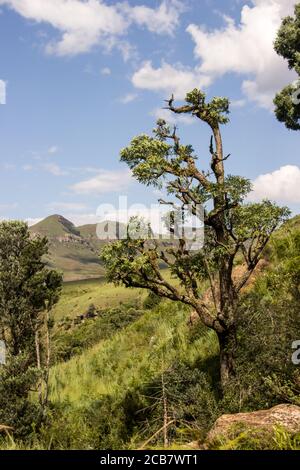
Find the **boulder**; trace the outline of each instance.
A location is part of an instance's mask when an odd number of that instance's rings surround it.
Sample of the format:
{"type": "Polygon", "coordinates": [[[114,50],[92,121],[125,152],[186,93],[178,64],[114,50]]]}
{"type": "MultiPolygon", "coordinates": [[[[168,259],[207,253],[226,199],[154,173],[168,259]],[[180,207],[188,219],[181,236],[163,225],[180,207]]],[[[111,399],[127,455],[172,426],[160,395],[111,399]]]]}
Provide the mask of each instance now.
{"type": "Polygon", "coordinates": [[[288,433],[293,434],[300,432],[300,407],[295,405],[285,404],[281,404],[267,410],[262,410],[251,412],[232,414],[226,414],[217,419],[214,425],[208,434],[206,441],[208,445],[219,438],[224,438],[229,437],[232,433],[233,429],[240,426],[244,429],[255,430],[263,430],[272,433],[274,426],[278,425],[284,428],[288,433]]]}

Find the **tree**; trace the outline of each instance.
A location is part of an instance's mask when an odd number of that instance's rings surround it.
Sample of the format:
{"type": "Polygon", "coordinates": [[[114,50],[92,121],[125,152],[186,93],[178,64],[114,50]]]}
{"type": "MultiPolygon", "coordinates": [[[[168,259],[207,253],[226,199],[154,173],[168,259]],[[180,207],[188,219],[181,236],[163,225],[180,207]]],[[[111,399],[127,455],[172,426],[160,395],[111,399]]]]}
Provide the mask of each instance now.
{"type": "Polygon", "coordinates": [[[53,306],[58,300],[62,282],[62,276],[57,272],[46,267],[43,257],[48,251],[48,243],[46,238],[30,236],[27,223],[17,222],[0,222],[0,338],[5,341],[7,352],[7,360],[5,365],[1,366],[2,381],[1,386],[2,396],[6,395],[2,387],[9,389],[9,398],[13,402],[12,394],[15,390],[16,398],[21,399],[21,410],[23,409],[29,392],[38,382],[40,399],[43,405],[47,399],[47,387],[50,358],[50,344],[49,329],[51,325],[49,314],[53,306]],[[45,393],[42,397],[42,384],[39,379],[44,379],[45,387],[45,393]],[[17,386],[11,386],[14,382],[17,386]]]}
{"type": "Polygon", "coordinates": [[[102,258],[106,266],[108,278],[112,282],[121,283],[128,287],[147,288],[160,296],[189,305],[195,310],[204,324],[216,332],[220,347],[220,376],[223,389],[234,373],[234,358],[236,346],[236,326],[238,311],[238,304],[241,291],[253,272],[271,235],[278,225],[289,215],[288,208],[281,208],[267,200],[260,203],[242,203],[252,187],[247,179],[237,176],[225,175],[224,162],[230,155],[224,156],[220,125],[228,123],[229,101],[224,98],[215,98],[210,102],[206,102],[205,94],[196,89],[186,95],[186,104],[180,107],[174,107],[174,97],[169,100],[168,109],[175,114],[190,114],[208,125],[213,135],[209,146],[211,171],[205,172],[200,169],[192,146],[181,144],[175,128],[173,133],[165,121],[159,120],[153,136],[142,135],[134,138],[129,146],[121,151],[121,160],[127,163],[138,181],[147,185],[164,185],[170,195],[175,197],[183,204],[188,204],[189,209],[196,217],[199,213],[197,205],[204,205],[205,242],[203,249],[195,252],[189,251],[187,241],[183,236],[176,245],[169,247],[152,240],[127,238],[108,245],[102,250],[102,258]],[[169,281],[160,268],[162,263],[169,267],[173,277],[179,280],[179,288],[169,281]],[[244,268],[238,276],[234,271],[235,261],[239,255],[244,259],[244,268]],[[203,286],[205,282],[209,284],[210,295],[203,295],[203,286]]]}
{"type": "Polygon", "coordinates": [[[275,42],[275,49],[278,54],[288,61],[289,68],[295,70],[299,77],[298,81],[293,84],[289,85],[276,95],[274,100],[276,116],[280,122],[284,122],[287,128],[294,130],[300,130],[300,3],[295,6],[295,17],[287,16],[283,21],[275,42]]]}

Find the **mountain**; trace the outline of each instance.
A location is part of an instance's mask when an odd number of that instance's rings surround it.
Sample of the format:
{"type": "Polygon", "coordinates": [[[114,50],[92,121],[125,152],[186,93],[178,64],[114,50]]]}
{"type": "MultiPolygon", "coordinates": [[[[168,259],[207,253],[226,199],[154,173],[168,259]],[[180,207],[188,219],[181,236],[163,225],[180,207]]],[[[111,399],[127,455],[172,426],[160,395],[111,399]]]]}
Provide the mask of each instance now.
{"type": "Polygon", "coordinates": [[[99,252],[104,242],[98,239],[96,233],[96,225],[86,225],[81,227],[77,227],[71,222],[60,215],[56,214],[48,217],[36,224],[30,227],[30,233],[48,237],[49,243],[49,253],[46,258],[47,264],[51,267],[61,270],[64,274],[64,281],[70,281],[95,278],[104,276],[104,270],[99,259],[99,252]]]}

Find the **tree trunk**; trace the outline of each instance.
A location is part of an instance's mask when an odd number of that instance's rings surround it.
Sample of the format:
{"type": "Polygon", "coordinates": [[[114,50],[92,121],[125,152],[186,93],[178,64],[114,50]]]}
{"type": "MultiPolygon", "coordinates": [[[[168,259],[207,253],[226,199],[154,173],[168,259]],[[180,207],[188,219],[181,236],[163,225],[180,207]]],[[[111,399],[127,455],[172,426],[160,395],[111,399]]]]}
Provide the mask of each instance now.
{"type": "Polygon", "coordinates": [[[236,332],[235,327],[231,327],[221,333],[218,333],[219,344],[220,350],[220,379],[222,392],[224,393],[226,386],[235,375],[234,364],[235,355],[237,343],[236,336],[236,332]]]}
{"type": "MultiPolygon", "coordinates": [[[[35,332],[35,342],[36,352],[37,368],[40,372],[41,370],[41,364],[40,349],[39,332],[37,329],[35,332]]],[[[39,378],[38,383],[38,391],[39,401],[41,405],[42,403],[42,385],[41,378],[39,378]]]]}

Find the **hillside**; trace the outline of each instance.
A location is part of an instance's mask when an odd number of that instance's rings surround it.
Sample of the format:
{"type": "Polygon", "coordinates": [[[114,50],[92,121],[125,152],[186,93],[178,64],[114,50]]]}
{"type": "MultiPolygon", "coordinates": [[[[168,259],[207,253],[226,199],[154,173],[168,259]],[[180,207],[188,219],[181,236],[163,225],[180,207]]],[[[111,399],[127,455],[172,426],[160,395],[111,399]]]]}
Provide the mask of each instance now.
{"type": "Polygon", "coordinates": [[[70,281],[86,279],[99,278],[103,276],[104,272],[99,259],[99,251],[103,243],[96,237],[96,225],[91,225],[80,227],[75,227],[74,224],[60,215],[51,215],[30,228],[31,233],[46,236],[49,241],[49,254],[47,258],[47,262],[50,267],[61,270],[64,274],[64,281],[70,281]]]}
{"type": "MultiPolygon", "coordinates": [[[[52,403],[60,410],[63,404],[62,416],[55,423],[52,444],[54,448],[70,445],[74,448],[138,448],[159,429],[163,421],[161,398],[162,379],[166,384],[169,416],[176,416],[176,425],[169,428],[169,435],[174,449],[180,448],[190,441],[201,440],[216,418],[222,414],[264,409],[285,401],[286,397],[282,393],[291,393],[285,388],[277,390],[278,383],[287,387],[285,380],[295,372],[290,361],[290,335],[294,339],[299,323],[294,321],[298,315],[297,290],[291,289],[291,283],[297,286],[299,267],[299,216],[280,228],[273,237],[266,255],[268,263],[263,271],[259,273],[245,294],[240,307],[238,362],[238,378],[223,400],[218,394],[217,379],[218,347],[215,334],[199,324],[188,324],[189,309],[177,303],[165,301],[149,310],[144,310],[140,290],[119,288],[118,297],[114,297],[115,290],[85,283],[65,286],[63,295],[54,312],[56,321],[61,321],[63,312],[75,315],[80,302],[80,310],[84,312],[92,301],[100,309],[114,306],[109,311],[111,333],[96,342],[94,337],[97,324],[100,331],[107,331],[107,318],[103,312],[97,320],[86,320],[79,326],[67,326],[59,331],[60,337],[56,337],[57,344],[72,345],[72,359],[57,364],[52,367],[50,377],[52,403]],[[123,328],[118,327],[120,318],[125,318],[133,313],[140,314],[123,328]],[[270,377],[276,372],[276,382],[270,382],[270,377]],[[64,422],[64,432],[55,432],[64,422]],[[251,322],[244,322],[244,313],[250,318],[251,322]],[[284,284],[288,272],[292,277],[284,284]],[[122,301],[118,311],[116,300],[122,301]],[[77,428],[81,430],[80,439],[76,433],[77,428]],[[126,297],[126,290],[132,297],[126,297]],[[288,300],[286,288],[290,294],[288,300]],[[114,322],[118,326],[113,330],[114,322]],[[68,439],[71,434],[71,445],[68,439]]],[[[280,444],[278,436],[268,442],[252,440],[242,433],[236,441],[222,442],[223,448],[252,449],[260,446],[264,448],[289,448],[289,441],[280,444]]],[[[151,440],[150,448],[161,445],[162,436],[151,440]]],[[[299,399],[291,394],[290,399],[293,404],[299,399]]]]}

